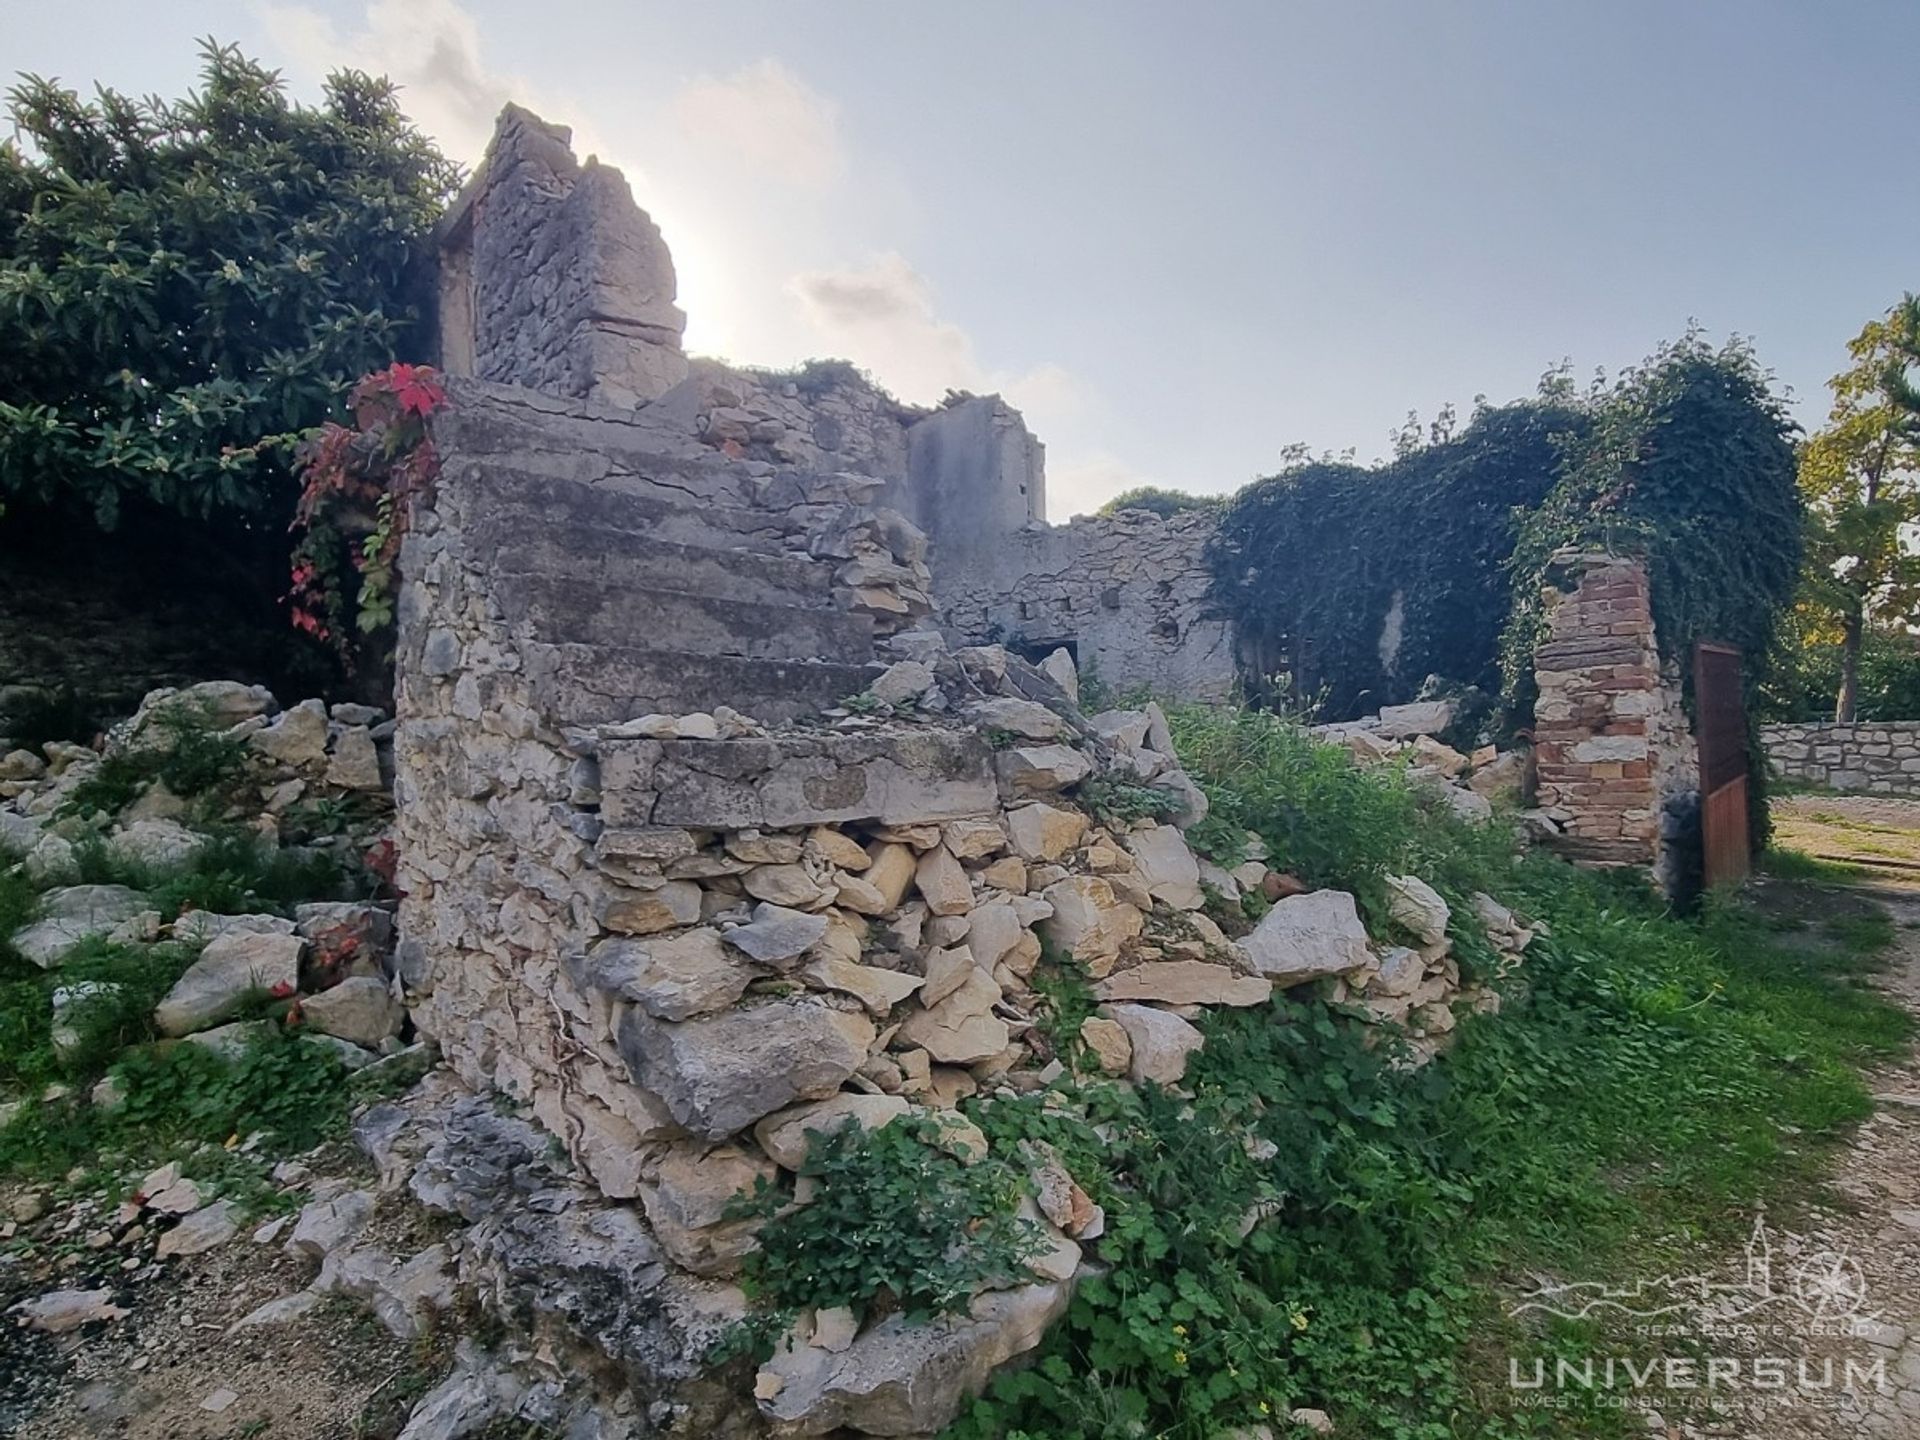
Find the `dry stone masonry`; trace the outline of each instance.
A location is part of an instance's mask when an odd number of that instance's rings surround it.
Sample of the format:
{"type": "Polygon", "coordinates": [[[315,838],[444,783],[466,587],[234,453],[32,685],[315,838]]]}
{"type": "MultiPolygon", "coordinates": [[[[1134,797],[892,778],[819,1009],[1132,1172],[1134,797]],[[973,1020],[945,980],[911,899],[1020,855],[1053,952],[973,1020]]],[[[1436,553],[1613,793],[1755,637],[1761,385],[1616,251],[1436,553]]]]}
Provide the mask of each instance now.
{"type": "Polygon", "coordinates": [[[1839,723],[1784,723],[1761,726],[1761,741],[1771,772],[1783,779],[1839,791],[1902,796],[1920,795],[1920,721],[1839,723]]]}
{"type": "MultiPolygon", "coordinates": [[[[1308,893],[1254,856],[1229,872],[1196,856],[1182,832],[1207,813],[1158,709],[1084,713],[1070,643],[1103,633],[1088,658],[1143,651],[1225,667],[1225,637],[1198,628],[1200,526],[1135,517],[1047,532],[1039,446],[998,399],[965,399],[930,414],[891,404],[835,366],[779,378],[678,363],[677,330],[664,323],[602,325],[671,295],[664,250],[611,171],[573,167],[560,134],[510,110],[464,210],[450,273],[471,299],[469,368],[433,429],[443,471],[404,542],[394,747],[401,937],[395,962],[414,1027],[434,1040],[464,1091],[517,1101],[525,1121],[459,1095],[376,1123],[369,1144],[421,1200],[474,1220],[494,1289],[537,1314],[564,1367],[614,1377],[652,1425],[688,1433],[929,1434],[1063,1312],[1103,1219],[1068,1175],[1041,1168],[1028,1220],[1043,1242],[1026,1278],[930,1325],[809,1315],[744,1393],[705,1374],[711,1339],[744,1310],[737,1272],[757,1239],[729,1203],[805,1160],[808,1132],[929,1115],[958,1155],[984,1154],[986,1137],[954,1107],[974,1094],[1039,1090],[1067,1072],[1040,1028],[1034,976],[1048,950],[1079,963],[1100,1006],[1081,1031],[1091,1075],[1179,1085],[1207,1008],[1263,1004],[1276,988],[1316,983],[1366,1020],[1407,1022],[1418,1062],[1445,1045],[1457,1002],[1490,1008],[1494,992],[1461,984],[1442,900],[1413,876],[1397,879],[1409,945],[1375,944],[1346,894],[1308,893]],[[1016,532],[1034,555],[1066,545],[1022,633],[1060,646],[1037,668],[1002,644],[956,645],[935,624],[942,563],[1016,532]],[[1209,894],[1256,890],[1279,901],[1244,939],[1228,935],[1203,909],[1209,894]],[[1104,820],[1089,799],[1103,785],[1155,797],[1160,819],[1104,820]],[[1059,630],[1110,614],[1112,631],[1059,630]]],[[[1517,958],[1530,932],[1485,896],[1495,942],[1517,958]]]]}

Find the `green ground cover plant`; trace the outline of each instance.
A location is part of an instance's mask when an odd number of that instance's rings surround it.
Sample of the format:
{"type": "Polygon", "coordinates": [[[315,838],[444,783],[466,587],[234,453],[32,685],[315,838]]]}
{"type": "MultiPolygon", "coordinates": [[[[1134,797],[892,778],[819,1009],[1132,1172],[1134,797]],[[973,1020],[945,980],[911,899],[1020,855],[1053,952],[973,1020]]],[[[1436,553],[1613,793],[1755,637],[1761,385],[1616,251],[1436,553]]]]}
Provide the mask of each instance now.
{"type": "MultiPolygon", "coordinates": [[[[1523,1409],[1507,1382],[1507,1364],[1589,1353],[1645,1354],[1658,1343],[1591,1323],[1511,1319],[1505,1302],[1539,1275],[1598,1280],[1679,1273],[1738,1246],[1761,1203],[1787,1210],[1814,1192],[1828,1146],[1869,1111],[1859,1069],[1907,1044],[1908,1019],[1863,983],[1893,929],[1872,906],[1784,915],[1748,900],[1714,896],[1694,921],[1675,920],[1641,882],[1580,872],[1547,857],[1515,857],[1505,827],[1471,830],[1444,814],[1392,770],[1363,770],[1278,716],[1184,710],[1173,717],[1183,757],[1212,800],[1216,842],[1241,825],[1260,833],[1275,866],[1356,892],[1381,932],[1380,877],[1413,871],[1454,903],[1456,950],[1468,970],[1492,962],[1465,900],[1480,888],[1547,926],[1504,991],[1501,1014],[1462,1017],[1458,1044],[1435,1065],[1404,1069],[1397,1040],[1293,991],[1263,1009],[1215,1012],[1181,1093],[1083,1081],[1055,1094],[967,1102],[998,1155],[1034,1139],[1053,1145],[1108,1215],[1100,1262],[1030,1367],[1001,1377],[950,1432],[961,1440],[1068,1440],[1131,1436],[1210,1440],[1264,1424],[1283,1435],[1293,1406],[1327,1409],[1342,1435],[1416,1440],[1636,1433],[1639,1420],[1592,1397],[1570,1410],[1523,1409]]],[[[1074,986],[1044,961],[1040,981],[1071,996],[1074,986]]]]}

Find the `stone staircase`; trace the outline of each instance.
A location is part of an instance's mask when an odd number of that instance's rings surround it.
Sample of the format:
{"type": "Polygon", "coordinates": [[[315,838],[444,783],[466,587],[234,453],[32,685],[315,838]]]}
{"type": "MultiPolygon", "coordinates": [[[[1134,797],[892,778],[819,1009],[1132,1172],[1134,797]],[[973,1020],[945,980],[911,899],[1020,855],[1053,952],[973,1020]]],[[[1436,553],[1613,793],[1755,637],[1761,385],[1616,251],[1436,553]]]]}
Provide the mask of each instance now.
{"type": "Polygon", "coordinates": [[[529,674],[549,689],[548,714],[566,724],[597,724],[652,712],[683,714],[727,704],[765,722],[816,712],[865,687],[874,655],[873,620],[844,607],[834,596],[835,561],[808,556],[805,535],[790,508],[767,504],[769,492],[791,490],[763,473],[769,468],[732,460],[671,433],[576,403],[531,409],[517,393],[466,382],[434,436],[447,460],[439,482],[442,514],[460,514],[465,550],[516,636],[529,674]]]}

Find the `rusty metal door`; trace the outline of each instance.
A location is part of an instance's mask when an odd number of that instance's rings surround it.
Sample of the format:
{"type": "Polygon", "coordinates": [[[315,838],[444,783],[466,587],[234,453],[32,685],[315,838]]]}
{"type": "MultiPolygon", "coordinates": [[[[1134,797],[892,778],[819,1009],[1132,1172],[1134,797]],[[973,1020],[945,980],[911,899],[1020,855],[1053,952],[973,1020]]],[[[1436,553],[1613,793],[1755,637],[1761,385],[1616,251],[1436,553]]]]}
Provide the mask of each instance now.
{"type": "Polygon", "coordinates": [[[1704,642],[1697,644],[1694,657],[1694,687],[1700,775],[1704,883],[1710,887],[1745,879],[1750,868],[1748,741],[1744,704],[1740,650],[1728,645],[1704,642]]]}

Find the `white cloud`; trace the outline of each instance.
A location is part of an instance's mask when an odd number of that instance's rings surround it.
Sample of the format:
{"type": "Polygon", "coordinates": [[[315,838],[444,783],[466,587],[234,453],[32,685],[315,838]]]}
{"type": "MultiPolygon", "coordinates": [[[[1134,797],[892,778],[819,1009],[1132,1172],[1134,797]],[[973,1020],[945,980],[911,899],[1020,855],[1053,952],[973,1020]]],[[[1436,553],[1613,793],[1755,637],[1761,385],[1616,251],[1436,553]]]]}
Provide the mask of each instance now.
{"type": "Polygon", "coordinates": [[[689,83],[673,100],[673,115],[687,142],[716,151],[716,156],[763,179],[773,179],[809,189],[826,190],[842,178],[848,166],[838,131],[837,107],[777,60],[765,57],[723,77],[702,77],[689,83]]]}
{"type": "Polygon", "coordinates": [[[1158,482],[1134,469],[1110,453],[1096,452],[1062,465],[1049,465],[1046,478],[1049,518],[1057,523],[1075,515],[1091,513],[1116,495],[1139,486],[1158,482]]]}

